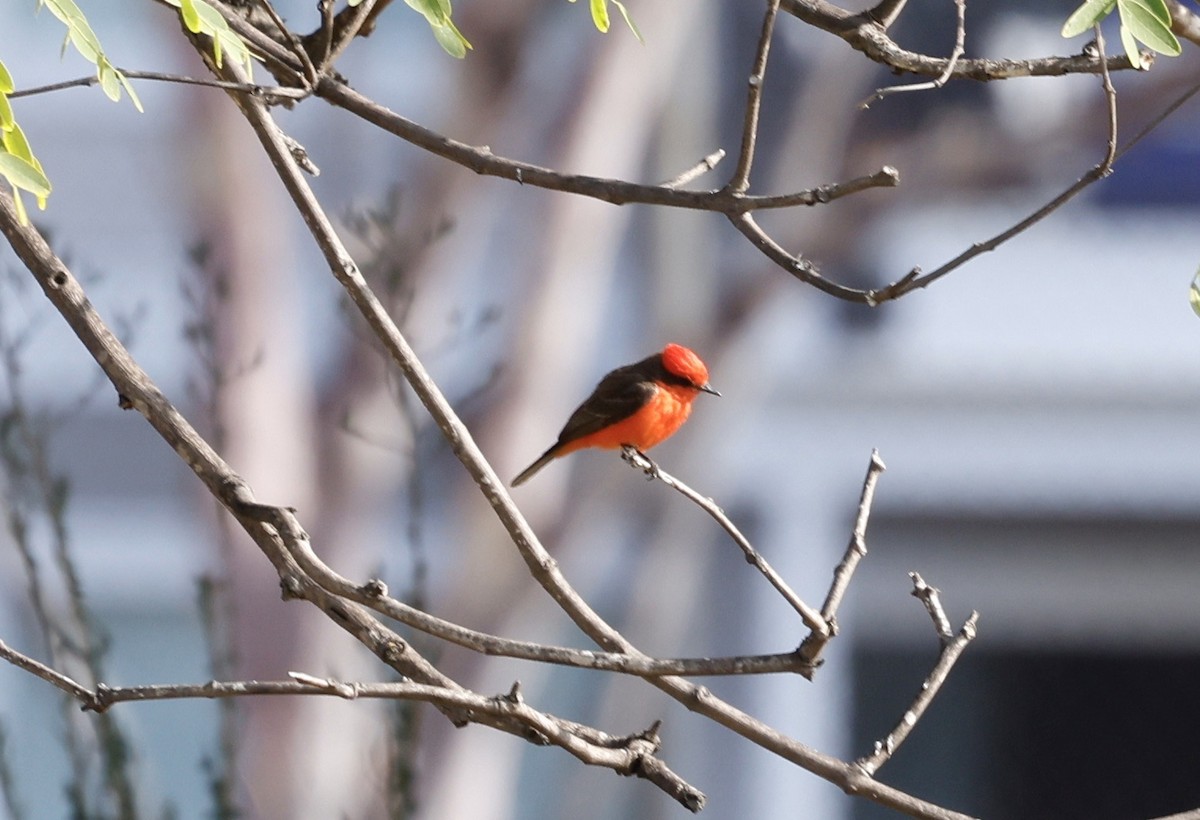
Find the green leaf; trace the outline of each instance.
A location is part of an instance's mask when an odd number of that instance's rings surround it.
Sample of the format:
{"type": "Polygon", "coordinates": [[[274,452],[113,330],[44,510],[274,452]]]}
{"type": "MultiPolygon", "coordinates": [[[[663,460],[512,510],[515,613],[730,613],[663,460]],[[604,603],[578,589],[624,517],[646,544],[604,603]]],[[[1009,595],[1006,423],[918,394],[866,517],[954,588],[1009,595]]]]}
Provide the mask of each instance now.
{"type": "Polygon", "coordinates": [[[590,0],[590,9],[594,25],[601,33],[607,33],[610,27],[609,17],[607,7],[607,0],[590,0]]]}
{"type": "Polygon", "coordinates": [[[472,45],[465,38],[450,19],[446,18],[445,23],[440,26],[433,26],[434,37],[447,53],[456,58],[462,59],[466,56],[466,51],[472,49],[472,45]]]}
{"type": "Polygon", "coordinates": [[[123,73],[118,71],[116,74],[121,85],[129,96],[131,102],[139,113],[144,113],[144,109],[137,94],[128,79],[123,73]]]}
{"type": "Polygon", "coordinates": [[[49,195],[51,191],[50,182],[36,166],[24,159],[8,152],[0,152],[0,175],[4,176],[15,188],[26,190],[38,197],[44,197],[49,195]]]}
{"type": "Polygon", "coordinates": [[[11,128],[5,131],[0,143],[6,151],[30,163],[40,170],[40,165],[33,156],[28,141],[19,125],[14,122],[11,128]]]}
{"type": "Polygon", "coordinates": [[[79,8],[72,0],[39,0],[39,8],[44,6],[50,9],[51,13],[67,26],[71,26],[73,20],[83,19],[82,11],[79,8]]]}
{"type": "Polygon", "coordinates": [[[1141,4],[1146,6],[1149,11],[1165,26],[1170,27],[1171,23],[1171,16],[1170,11],[1164,0],[1138,0],[1141,4]]]}
{"type": "Polygon", "coordinates": [[[19,190],[14,187],[13,194],[13,198],[15,209],[17,213],[19,224],[23,226],[29,226],[29,221],[28,214],[19,190]]]}
{"type": "Polygon", "coordinates": [[[180,9],[182,19],[187,29],[193,33],[200,33],[202,23],[194,1],[195,0],[181,0],[180,9]]]}
{"type": "Polygon", "coordinates": [[[122,88],[129,92],[131,100],[139,112],[144,110],[124,75],[115,67],[105,54],[98,38],[74,0],[39,0],[39,7],[44,6],[50,9],[51,13],[67,27],[67,34],[63,46],[64,52],[68,42],[73,45],[82,56],[97,67],[97,77],[104,93],[112,100],[120,101],[122,88]]]}
{"type": "Polygon", "coordinates": [[[449,55],[458,59],[464,59],[468,45],[450,25],[432,26],[435,39],[439,44],[449,55]]]}
{"type": "Polygon", "coordinates": [[[120,101],[121,91],[121,86],[117,76],[116,70],[105,60],[98,65],[98,76],[102,90],[109,99],[115,102],[120,101]]]}
{"type": "Polygon", "coordinates": [[[1123,29],[1128,29],[1132,36],[1155,52],[1169,56],[1178,56],[1181,52],[1180,43],[1170,29],[1170,16],[1161,0],[1118,0],[1118,8],[1123,29]]]}
{"type": "Polygon", "coordinates": [[[92,30],[73,26],[68,29],[68,39],[80,54],[91,63],[96,64],[104,52],[101,47],[92,30]]]}
{"type": "Polygon", "coordinates": [[[213,52],[214,60],[218,66],[222,65],[226,52],[234,62],[245,67],[248,71],[252,70],[252,59],[248,45],[235,33],[229,27],[228,23],[218,10],[204,0],[164,0],[169,4],[180,10],[180,14],[189,30],[209,36],[213,42],[213,52]]]}
{"type": "Polygon", "coordinates": [[[448,0],[406,0],[406,4],[423,15],[431,24],[440,23],[450,16],[451,12],[448,0]]]}
{"type": "Polygon", "coordinates": [[[14,82],[4,63],[0,60],[0,95],[6,95],[12,93],[15,89],[14,82]]]}
{"type": "Polygon", "coordinates": [[[638,41],[644,44],[645,41],[624,4],[618,0],[610,0],[613,4],[620,12],[626,24],[632,32],[638,41]]]}
{"type": "Polygon", "coordinates": [[[1130,61],[1131,65],[1134,69],[1141,69],[1142,65],[1140,54],[1140,50],[1136,40],[1131,31],[1128,27],[1122,25],[1120,28],[1120,35],[1124,51],[1130,61]]]}
{"type": "Polygon", "coordinates": [[[447,53],[454,57],[461,59],[472,46],[456,27],[451,19],[451,8],[449,0],[405,0],[407,5],[422,14],[432,29],[435,39],[447,53]]]}
{"type": "Polygon", "coordinates": [[[0,132],[7,133],[15,126],[15,119],[12,110],[10,101],[6,95],[0,93],[0,132]]]}
{"type": "Polygon", "coordinates": [[[1083,4],[1072,13],[1065,22],[1061,32],[1061,37],[1070,38],[1083,34],[1097,24],[1111,12],[1116,5],[1117,0],[1086,0],[1083,4]]]}
{"type": "Polygon", "coordinates": [[[1200,271],[1198,271],[1191,283],[1189,290],[1189,301],[1194,312],[1200,317],[1200,271]]]}

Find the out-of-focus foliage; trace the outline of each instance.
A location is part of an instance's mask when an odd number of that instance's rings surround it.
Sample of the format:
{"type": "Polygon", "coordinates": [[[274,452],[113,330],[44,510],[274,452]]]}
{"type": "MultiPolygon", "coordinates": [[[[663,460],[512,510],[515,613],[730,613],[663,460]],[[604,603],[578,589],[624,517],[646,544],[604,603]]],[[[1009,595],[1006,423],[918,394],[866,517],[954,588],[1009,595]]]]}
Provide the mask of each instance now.
{"type": "Polygon", "coordinates": [[[39,208],[44,209],[51,190],[51,185],[43,170],[42,165],[33,154],[24,132],[16,122],[8,96],[15,88],[11,75],[6,66],[0,61],[0,174],[14,188],[14,203],[22,223],[27,224],[28,216],[20,194],[21,189],[30,192],[37,198],[39,208]]]}
{"type": "MultiPolygon", "coordinates": [[[[620,0],[589,0],[590,9],[594,24],[600,32],[607,33],[610,26],[610,20],[607,6],[610,2],[617,8],[627,25],[640,42],[645,41],[625,6],[620,0]]],[[[577,0],[568,0],[573,3],[577,0]]]]}

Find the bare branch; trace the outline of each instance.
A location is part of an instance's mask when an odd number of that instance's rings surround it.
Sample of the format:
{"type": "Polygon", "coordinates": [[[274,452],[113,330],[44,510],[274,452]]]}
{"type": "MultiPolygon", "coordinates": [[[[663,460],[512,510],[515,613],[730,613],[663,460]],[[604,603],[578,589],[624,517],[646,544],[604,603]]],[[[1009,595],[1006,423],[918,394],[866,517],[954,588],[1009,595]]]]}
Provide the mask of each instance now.
{"type": "Polygon", "coordinates": [[[1097,48],[1101,61],[1101,78],[1106,100],[1108,135],[1106,153],[1098,163],[1063,192],[1011,227],[983,242],[976,243],[953,259],[928,274],[921,274],[919,269],[914,269],[903,279],[887,287],[871,293],[872,302],[877,303],[893,299],[910,291],[925,287],[978,256],[991,251],[1039,222],[1075,197],[1081,191],[1095,182],[1110,175],[1117,153],[1116,149],[1117,131],[1116,96],[1108,70],[1108,62],[1104,59],[1104,38],[1097,25],[1095,29],[1097,48]]]}
{"type": "Polygon", "coordinates": [[[320,74],[324,72],[325,60],[321,62],[322,68],[320,72],[308,53],[299,40],[288,27],[274,8],[270,0],[259,0],[259,4],[266,12],[272,23],[275,27],[282,41],[288,45],[292,54],[301,65],[306,83],[305,87],[306,93],[314,87],[320,74]]]}
{"type": "Polygon", "coordinates": [[[594,176],[561,173],[552,169],[494,155],[487,146],[472,146],[450,138],[407,119],[343,84],[329,79],[322,79],[315,93],[327,101],[417,146],[482,175],[506,178],[524,185],[577,194],[618,205],[639,203],[731,214],[738,214],[759,209],[821,204],[868,187],[889,187],[896,184],[896,176],[885,169],[872,175],[847,182],[789,194],[768,196],[745,194],[728,188],[709,191],[682,190],[666,185],[650,185],[594,176]]]}
{"type": "Polygon", "coordinates": [[[0,657],[52,684],[80,702],[85,711],[105,712],[116,703],[203,698],[207,699],[264,695],[333,696],[346,699],[375,698],[412,700],[430,703],[447,712],[471,714],[473,719],[489,715],[495,722],[525,727],[522,736],[534,742],[559,746],[586,764],[610,768],[619,774],[649,779],[695,813],[703,808],[706,796],[686,783],[655,755],[661,744],[657,734],[658,723],[648,731],[621,738],[599,733],[595,741],[586,739],[576,730],[580,725],[552,717],[526,705],[519,695],[519,685],[515,685],[509,695],[489,697],[464,690],[411,682],[369,683],[348,683],[294,672],[290,681],[265,681],[219,682],[111,687],[99,683],[94,692],[31,658],[13,650],[0,640],[0,657]]]}
{"type": "MultiPolygon", "coordinates": [[[[965,49],[965,0],[955,0],[957,12],[955,45],[943,71],[933,81],[906,85],[896,85],[877,89],[872,96],[858,104],[860,108],[865,109],[873,102],[895,93],[940,89],[950,79],[959,60],[965,49]]],[[[898,15],[904,4],[904,0],[893,4],[890,0],[886,0],[879,5],[891,4],[893,14],[898,15]]],[[[879,11],[880,6],[871,11],[872,17],[879,11]]],[[[886,29],[891,22],[885,23],[881,20],[881,24],[886,29]]],[[[1107,64],[1103,68],[1107,72],[1107,64]]]]}
{"type": "Polygon", "coordinates": [[[829,635],[829,626],[819,613],[803,601],[777,573],[711,498],[703,496],[684,483],[664,471],[643,453],[632,447],[627,446],[622,449],[622,457],[628,464],[680,493],[707,512],[730,536],[743,552],[748,563],[752,564],[772,585],[798,614],[813,633],[829,635]]]}
{"type": "MultiPolygon", "coordinates": [[[[584,633],[610,652],[644,656],[632,643],[605,621],[572,588],[508,494],[506,488],[475,443],[472,436],[427,373],[405,339],[370,290],[319,205],[287,149],[280,130],[259,100],[234,94],[237,101],[270,158],[334,274],[405,377],[496,514],[536,580],[584,633]]],[[[871,779],[854,766],[821,753],[785,735],[682,678],[672,675],[646,679],[688,708],[704,715],[768,750],[848,790],[863,795],[876,802],[928,818],[961,818],[965,817],[871,779]]],[[[238,68],[227,63],[223,69],[228,80],[241,81],[238,68]]],[[[322,80],[319,89],[326,88],[328,81],[322,80]]]]}
{"type": "MultiPolygon", "coordinates": [[[[425,150],[482,174],[510,179],[519,183],[587,196],[615,204],[640,203],[724,213],[752,244],[779,266],[806,283],[840,299],[874,306],[924,287],[981,254],[994,249],[1054,211],[1104,174],[1093,171],[1026,219],[986,241],[975,245],[927,275],[915,267],[886,287],[870,290],[844,286],[826,277],[811,261],[782,249],[749,215],[753,210],[822,203],[869,187],[894,186],[899,180],[891,168],[849,182],[778,196],[750,196],[729,186],[717,191],[683,191],[668,185],[647,185],[584,175],[563,174],[544,167],[495,156],[486,146],[476,147],[452,139],[406,119],[358,93],[333,77],[323,76],[315,89],[318,96],[425,150]]],[[[778,8],[839,37],[864,54],[897,70],[935,77],[938,86],[952,78],[991,80],[1025,76],[1054,76],[1075,73],[1100,73],[1131,68],[1128,58],[1089,53],[1066,57],[1048,57],[1030,60],[961,60],[961,46],[965,42],[964,7],[959,4],[960,22],[955,53],[951,59],[929,57],[900,49],[868,11],[857,16],[824,0],[779,0],[778,8]]],[[[303,68],[285,48],[215,0],[232,28],[262,54],[274,72],[302,78],[303,68]]],[[[743,130],[743,143],[734,182],[748,177],[757,120],[757,91],[751,87],[743,130]]],[[[760,37],[756,66],[765,65],[769,36],[760,37]]],[[[769,10],[762,33],[768,36],[775,20],[769,10]]],[[[1141,58],[1148,67],[1153,58],[1148,54],[1141,58]]]]}
{"type": "MultiPolygon", "coordinates": [[[[872,15],[872,10],[856,15],[825,0],[781,0],[780,9],[815,27],[841,38],[849,45],[869,58],[896,71],[936,77],[944,73],[949,62],[947,58],[932,57],[903,49],[887,35],[886,30],[872,15]]],[[[1070,56],[1054,56],[1023,60],[959,59],[953,67],[949,77],[984,81],[999,80],[1020,77],[1049,76],[1083,73],[1099,74],[1104,66],[1111,70],[1129,70],[1133,68],[1127,56],[1123,55],[1105,60],[1089,53],[1070,56]]],[[[1143,63],[1148,67],[1153,63],[1153,56],[1142,54],[1143,63]]]]}
{"type": "Polygon", "coordinates": [[[244,505],[239,512],[269,525],[278,532],[302,570],[329,592],[356,602],[423,632],[482,654],[646,677],[669,675],[714,676],[794,672],[809,676],[812,667],[795,652],[764,655],[705,658],[660,659],[617,652],[598,652],[503,638],[468,628],[425,612],[389,596],[386,585],[376,580],[358,586],[335,572],[320,560],[290,509],[254,503],[244,505]]]}
{"type": "MultiPolygon", "coordinates": [[[[178,84],[200,86],[228,90],[237,90],[261,96],[269,102],[280,100],[296,100],[307,96],[308,92],[300,89],[280,86],[268,86],[251,83],[237,83],[218,80],[194,78],[184,75],[126,69],[118,69],[128,78],[178,84]]],[[[76,87],[87,87],[99,84],[99,78],[95,74],[51,84],[16,90],[7,96],[16,98],[39,95],[76,87]]]]}
{"type": "Polygon", "coordinates": [[[815,632],[804,639],[797,653],[815,665],[819,664],[820,654],[831,639],[837,635],[836,613],[858,564],[867,554],[865,537],[876,485],[879,477],[886,468],[877,450],[873,450],[861,493],[856,517],[846,552],[834,571],[831,586],[821,610],[822,617],[829,625],[829,631],[823,634],[815,632]]]}
{"type": "Polygon", "coordinates": [[[713,169],[726,155],[725,149],[718,149],[705,157],[697,164],[673,178],[660,183],[659,187],[670,188],[679,188],[713,169]]]}
{"type": "Polygon", "coordinates": [[[917,695],[894,729],[882,741],[876,741],[873,753],[857,760],[855,765],[868,775],[873,775],[887,762],[916,726],[940,690],[954,665],[962,653],[977,634],[978,613],[973,611],[956,636],[951,633],[949,623],[938,599],[936,589],[927,585],[918,573],[912,572],[910,576],[914,584],[913,595],[921,600],[933,619],[937,633],[942,642],[942,649],[938,661],[923,682],[917,695]]]}
{"type": "Polygon", "coordinates": [[[741,147],[736,167],[726,189],[738,193],[744,193],[749,187],[749,179],[754,158],[762,96],[762,90],[774,26],[779,7],[779,0],[768,0],[753,65],[748,79],[747,100],[744,114],[741,147]]]}
{"type": "Polygon", "coordinates": [[[1187,6],[1178,0],[1166,0],[1171,20],[1171,31],[1180,37],[1200,46],[1200,17],[1187,6]]]}
{"type": "Polygon", "coordinates": [[[870,292],[842,285],[825,278],[814,264],[798,255],[793,255],[783,248],[761,228],[750,213],[743,213],[729,219],[733,225],[762,252],[780,267],[802,281],[813,286],[830,295],[852,302],[865,302],[873,305],[870,292]]]}
{"type": "Polygon", "coordinates": [[[16,666],[53,685],[71,697],[85,702],[92,697],[92,692],[88,689],[67,676],[62,674],[40,662],[9,647],[4,641],[0,640],[0,658],[9,662],[16,666]]]}
{"type": "Polygon", "coordinates": [[[920,600],[932,619],[935,631],[943,643],[948,642],[953,636],[949,620],[942,606],[938,589],[928,585],[920,574],[914,571],[908,574],[914,585],[911,594],[920,600]]]}

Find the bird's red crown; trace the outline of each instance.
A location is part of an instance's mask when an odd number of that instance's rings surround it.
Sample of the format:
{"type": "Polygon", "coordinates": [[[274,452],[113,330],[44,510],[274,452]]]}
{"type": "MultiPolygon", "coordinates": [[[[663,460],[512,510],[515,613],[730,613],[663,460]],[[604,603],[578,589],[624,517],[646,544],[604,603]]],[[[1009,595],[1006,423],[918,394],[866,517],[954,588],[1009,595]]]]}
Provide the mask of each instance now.
{"type": "Polygon", "coordinates": [[[708,384],[709,375],[707,368],[697,355],[686,347],[672,343],[668,343],[662,353],[663,366],[668,372],[686,379],[698,387],[708,384]]]}

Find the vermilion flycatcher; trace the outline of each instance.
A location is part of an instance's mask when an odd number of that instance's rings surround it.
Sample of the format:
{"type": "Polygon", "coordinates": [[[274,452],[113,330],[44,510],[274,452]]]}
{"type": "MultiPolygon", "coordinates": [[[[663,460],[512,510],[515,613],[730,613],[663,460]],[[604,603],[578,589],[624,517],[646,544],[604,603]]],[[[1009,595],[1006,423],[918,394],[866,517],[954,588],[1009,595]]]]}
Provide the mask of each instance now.
{"type": "Polygon", "coordinates": [[[701,391],[720,396],[708,383],[708,370],[696,354],[688,348],[675,344],[667,344],[662,352],[614,370],[605,376],[591,394],[573,413],[560,433],[557,442],[511,482],[514,487],[525,482],[553,459],[577,450],[592,447],[614,449],[630,445],[643,453],[671,436],[689,417],[693,401],[701,391]]]}

